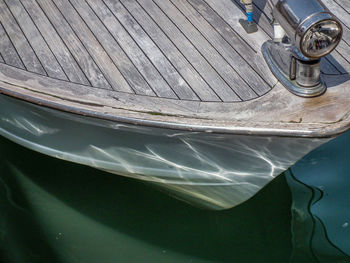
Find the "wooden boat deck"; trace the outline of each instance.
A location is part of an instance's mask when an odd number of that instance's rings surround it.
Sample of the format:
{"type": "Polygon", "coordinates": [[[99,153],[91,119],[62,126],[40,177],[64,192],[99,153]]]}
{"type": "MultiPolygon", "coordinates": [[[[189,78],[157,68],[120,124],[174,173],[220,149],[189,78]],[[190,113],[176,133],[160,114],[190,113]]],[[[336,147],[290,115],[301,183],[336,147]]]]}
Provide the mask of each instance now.
{"type": "Polygon", "coordinates": [[[140,124],[171,128],[225,132],[252,133],[306,136],[329,136],[349,128],[350,96],[350,2],[346,0],[323,0],[330,10],[342,20],[344,28],[344,38],[336,51],[322,61],[322,72],[329,88],[327,95],[312,99],[299,98],[287,92],[275,78],[264,61],[260,49],[264,41],[271,38],[270,11],[265,0],[255,0],[256,10],[255,19],[259,24],[259,32],[248,36],[237,21],[245,16],[239,0],[34,0],[0,0],[0,92],[36,103],[63,110],[97,117],[140,124]]]}

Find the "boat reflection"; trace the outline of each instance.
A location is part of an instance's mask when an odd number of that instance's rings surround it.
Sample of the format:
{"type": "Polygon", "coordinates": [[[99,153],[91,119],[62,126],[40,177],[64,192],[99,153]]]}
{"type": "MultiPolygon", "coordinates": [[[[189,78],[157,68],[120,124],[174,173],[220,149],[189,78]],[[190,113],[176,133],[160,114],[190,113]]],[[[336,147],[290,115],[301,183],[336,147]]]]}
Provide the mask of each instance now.
{"type": "Polygon", "coordinates": [[[294,234],[293,242],[296,250],[295,255],[296,261],[300,258],[312,258],[319,262],[350,262],[350,189],[350,168],[349,157],[350,133],[348,132],[333,141],[322,146],[304,158],[299,162],[288,172],[286,176],[292,195],[293,202],[292,207],[293,220],[292,231],[294,234]]]}
{"type": "Polygon", "coordinates": [[[350,197],[347,193],[350,185],[350,179],[345,176],[350,167],[342,167],[347,161],[346,148],[350,139],[350,135],[346,135],[324,146],[309,155],[283,175],[278,177],[250,200],[232,209],[224,211],[211,211],[195,208],[155,190],[146,183],[102,172],[91,168],[62,161],[39,154],[23,148],[7,140],[0,138],[0,233],[0,258],[2,263],[41,262],[61,262],[65,263],[82,262],[98,262],[102,259],[106,262],[224,262],[289,262],[293,263],[314,262],[349,262],[350,243],[349,239],[350,197]],[[338,166],[334,168],[334,158],[338,161],[338,166]]]}

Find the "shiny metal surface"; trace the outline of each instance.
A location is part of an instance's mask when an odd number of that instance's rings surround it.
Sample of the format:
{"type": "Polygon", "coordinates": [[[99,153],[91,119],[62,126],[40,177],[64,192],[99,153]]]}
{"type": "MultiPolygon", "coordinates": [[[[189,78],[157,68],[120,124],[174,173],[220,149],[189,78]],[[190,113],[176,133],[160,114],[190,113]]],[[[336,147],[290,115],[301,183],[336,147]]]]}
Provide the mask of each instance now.
{"type": "Polygon", "coordinates": [[[303,54],[311,58],[319,58],[327,55],[335,49],[339,43],[342,37],[342,27],[339,21],[333,19],[333,16],[327,13],[323,13],[313,16],[304,23],[304,24],[300,26],[296,36],[296,43],[300,43],[300,49],[303,54]]]}
{"type": "Polygon", "coordinates": [[[320,77],[320,61],[304,60],[299,56],[300,60],[296,58],[297,52],[294,46],[286,45],[282,43],[276,43],[272,41],[267,41],[262,47],[262,52],[267,63],[272,72],[285,87],[292,93],[298,96],[305,97],[313,97],[321,95],[326,91],[327,87],[320,77]]]}
{"type": "Polygon", "coordinates": [[[320,60],[316,60],[308,62],[303,61],[299,60],[296,60],[296,82],[300,85],[304,87],[313,87],[318,85],[321,83],[320,74],[321,76],[320,66],[321,62],[320,60]]]}
{"type": "Polygon", "coordinates": [[[310,58],[318,58],[326,55],[333,51],[339,42],[342,36],[342,26],[338,20],[328,9],[323,3],[317,0],[311,0],[307,1],[303,0],[279,0],[275,6],[273,13],[275,19],[279,22],[293,42],[301,51],[306,56],[310,58]],[[319,23],[324,21],[333,23],[337,26],[338,30],[335,35],[333,31],[331,35],[333,38],[328,46],[323,46],[321,50],[310,50],[310,45],[305,44],[309,40],[305,38],[312,36],[313,37],[319,38],[319,35],[313,35],[312,32],[319,30],[319,23]]]}

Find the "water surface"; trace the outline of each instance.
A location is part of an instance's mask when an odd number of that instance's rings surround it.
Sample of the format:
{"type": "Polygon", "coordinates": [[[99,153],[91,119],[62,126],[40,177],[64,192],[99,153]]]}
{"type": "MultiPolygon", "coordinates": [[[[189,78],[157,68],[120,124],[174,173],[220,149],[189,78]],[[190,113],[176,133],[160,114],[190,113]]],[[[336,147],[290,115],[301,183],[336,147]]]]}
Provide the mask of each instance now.
{"type": "Polygon", "coordinates": [[[227,211],[208,211],[193,207],[174,198],[142,182],[105,173],[91,168],[70,163],[42,155],[26,149],[0,137],[0,249],[3,262],[79,262],[256,262],[349,262],[350,246],[350,176],[349,150],[350,142],[350,135],[346,135],[320,148],[302,160],[287,173],[280,176],[248,202],[227,211]]]}

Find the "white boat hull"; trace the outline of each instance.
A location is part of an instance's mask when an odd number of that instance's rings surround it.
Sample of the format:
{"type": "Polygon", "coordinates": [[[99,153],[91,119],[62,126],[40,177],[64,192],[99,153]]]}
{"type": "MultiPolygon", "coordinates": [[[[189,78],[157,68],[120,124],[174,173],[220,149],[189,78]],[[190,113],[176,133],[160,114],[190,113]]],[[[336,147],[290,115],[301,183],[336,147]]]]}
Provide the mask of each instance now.
{"type": "Polygon", "coordinates": [[[297,138],[289,137],[223,134],[217,134],[201,132],[189,132],[119,123],[65,112],[51,109],[1,95],[0,100],[0,134],[5,137],[27,148],[61,159],[93,167],[117,174],[147,181],[153,183],[169,190],[178,197],[195,204],[213,209],[226,209],[237,205],[249,199],[276,177],[313,149],[330,140],[326,138],[297,138]]]}

